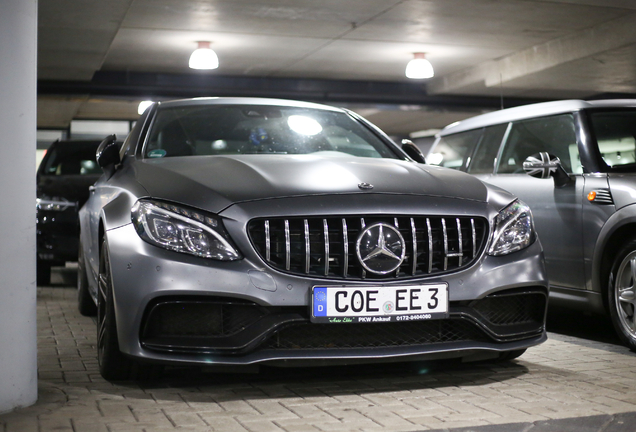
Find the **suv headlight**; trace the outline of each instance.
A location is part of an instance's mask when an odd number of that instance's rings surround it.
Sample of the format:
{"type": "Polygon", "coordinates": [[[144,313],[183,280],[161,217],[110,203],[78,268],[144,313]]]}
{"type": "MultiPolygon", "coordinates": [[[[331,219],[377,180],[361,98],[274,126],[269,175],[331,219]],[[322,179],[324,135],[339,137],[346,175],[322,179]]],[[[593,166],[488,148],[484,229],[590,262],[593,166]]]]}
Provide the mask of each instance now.
{"type": "Polygon", "coordinates": [[[76,203],[68,201],[66,198],[51,197],[42,197],[36,199],[36,210],[57,211],[64,211],[72,207],[76,207],[76,203]]]}
{"type": "Polygon", "coordinates": [[[229,236],[224,229],[219,217],[167,203],[149,200],[138,200],[132,208],[132,222],[141,238],[151,244],[171,250],[201,257],[225,261],[237,260],[241,258],[240,254],[231,243],[229,236]]]}
{"type": "Polygon", "coordinates": [[[501,211],[495,219],[493,238],[487,254],[497,256],[505,255],[525,248],[529,246],[535,241],[536,237],[531,210],[526,204],[519,200],[517,200],[501,211]]]}

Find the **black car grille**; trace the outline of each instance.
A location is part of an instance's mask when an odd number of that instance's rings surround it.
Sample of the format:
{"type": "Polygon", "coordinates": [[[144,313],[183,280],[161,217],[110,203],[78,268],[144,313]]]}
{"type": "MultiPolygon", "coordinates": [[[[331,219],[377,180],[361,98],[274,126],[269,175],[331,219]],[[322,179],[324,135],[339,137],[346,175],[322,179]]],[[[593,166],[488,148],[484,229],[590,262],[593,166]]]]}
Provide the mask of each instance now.
{"type": "Polygon", "coordinates": [[[406,347],[459,342],[504,342],[538,336],[544,329],[547,295],[545,288],[535,288],[510,290],[470,302],[451,302],[448,319],[373,323],[310,323],[308,307],[264,307],[252,302],[221,297],[205,298],[164,297],[153,302],[145,312],[140,338],[143,346],[150,350],[199,354],[240,355],[259,350],[295,350],[376,348],[391,347],[406,347]]]}
{"type": "Polygon", "coordinates": [[[510,291],[499,294],[494,294],[473,303],[472,307],[479,313],[489,322],[496,325],[515,325],[529,323],[540,323],[543,319],[547,302],[547,298],[545,294],[541,292],[523,292],[510,291]]]}
{"type": "Polygon", "coordinates": [[[231,336],[245,329],[270,313],[270,311],[251,302],[223,299],[216,300],[204,299],[188,299],[174,300],[170,298],[164,298],[149,307],[142,331],[143,338],[166,337],[224,337],[231,336]]]}
{"type": "Polygon", "coordinates": [[[343,279],[367,279],[410,278],[455,271],[468,267],[476,260],[485,245],[488,232],[488,221],[481,217],[425,216],[409,217],[366,216],[362,217],[313,217],[256,219],[249,222],[248,229],[252,243],[260,257],[271,266],[280,271],[294,274],[343,279]],[[356,251],[356,242],[363,229],[377,222],[383,222],[398,228],[405,242],[405,257],[399,268],[386,275],[367,272],[360,264],[356,251]]]}
{"type": "Polygon", "coordinates": [[[350,324],[297,324],[284,329],[272,337],[263,348],[270,349],[344,349],[416,346],[430,344],[470,341],[485,342],[490,340],[483,331],[473,324],[461,319],[380,323],[350,324]]]}

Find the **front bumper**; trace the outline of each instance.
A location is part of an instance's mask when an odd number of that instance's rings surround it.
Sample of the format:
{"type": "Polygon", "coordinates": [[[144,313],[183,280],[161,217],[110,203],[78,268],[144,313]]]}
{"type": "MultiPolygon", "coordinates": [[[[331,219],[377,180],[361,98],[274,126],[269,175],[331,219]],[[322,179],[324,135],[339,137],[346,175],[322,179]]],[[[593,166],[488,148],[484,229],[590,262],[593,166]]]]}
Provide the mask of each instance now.
{"type": "MultiPolygon", "coordinates": [[[[485,352],[493,353],[530,347],[545,341],[545,317],[548,289],[541,248],[538,241],[525,250],[502,257],[481,256],[475,265],[457,273],[406,281],[389,281],[386,285],[441,282],[449,284],[449,319],[400,323],[318,324],[308,322],[311,286],[325,284],[325,280],[281,273],[267,267],[252,255],[240,261],[219,263],[158,248],[143,242],[130,224],[106,232],[111,260],[118,334],[121,351],[140,360],[185,364],[246,364],[312,361],[321,362],[395,361],[428,358],[463,357],[485,352]],[[223,320],[237,320],[226,333],[219,332],[223,320]],[[499,309],[515,311],[512,317],[495,317],[499,309]],[[241,312],[238,319],[226,308],[241,312]],[[164,306],[164,319],[159,312],[164,306]]],[[[378,285],[377,281],[351,281],[351,285],[378,285]]]]}
{"type": "Polygon", "coordinates": [[[66,261],[77,261],[78,254],[79,228],[77,212],[75,207],[62,211],[50,211],[38,210],[37,215],[37,252],[39,260],[62,263],[66,261]]]}

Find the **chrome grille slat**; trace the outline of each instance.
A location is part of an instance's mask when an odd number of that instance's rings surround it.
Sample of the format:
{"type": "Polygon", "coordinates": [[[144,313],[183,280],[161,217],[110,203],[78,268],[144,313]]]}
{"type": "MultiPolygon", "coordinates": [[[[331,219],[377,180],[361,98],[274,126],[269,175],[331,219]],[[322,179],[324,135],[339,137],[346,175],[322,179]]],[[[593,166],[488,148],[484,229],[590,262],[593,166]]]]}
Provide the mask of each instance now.
{"type": "Polygon", "coordinates": [[[428,243],[428,255],[429,259],[428,264],[428,274],[432,273],[433,261],[433,243],[432,230],[429,217],[426,220],[427,227],[428,243]]]}
{"type": "Polygon", "coordinates": [[[345,218],[342,218],[343,241],[344,252],[343,261],[343,276],[345,279],[348,275],[349,255],[348,234],[348,228],[347,223],[345,218]]]}
{"type": "Polygon", "coordinates": [[[324,275],[327,276],[329,275],[329,261],[330,257],[329,246],[329,239],[328,224],[326,219],[323,219],[324,239],[324,259],[325,263],[324,264],[324,275]]]}
{"type": "Polygon", "coordinates": [[[285,220],[284,225],[285,223],[285,260],[286,264],[285,266],[286,270],[290,271],[291,249],[290,233],[289,226],[289,220],[285,220]]]}
{"type": "Polygon", "coordinates": [[[443,237],[443,246],[444,260],[444,264],[443,268],[445,272],[446,271],[448,266],[448,240],[446,222],[445,218],[440,219],[442,223],[443,237]]]}
{"type": "MultiPolygon", "coordinates": [[[[361,227],[363,230],[366,226],[365,219],[363,218],[361,218],[361,227]]],[[[366,278],[366,270],[362,269],[361,274],[361,275],[363,279],[366,278]]]]}
{"type": "Polygon", "coordinates": [[[253,247],[266,264],[282,272],[319,278],[357,280],[400,280],[431,276],[447,272],[454,272],[473,264],[483,251],[489,231],[487,220],[481,217],[448,215],[440,216],[361,215],[357,216],[326,216],[274,217],[253,220],[248,223],[248,231],[253,247]],[[357,258],[356,244],[360,235],[364,229],[379,222],[393,226],[401,232],[404,242],[405,258],[399,268],[387,275],[365,271],[357,258]]]}
{"type": "Polygon", "coordinates": [[[270,226],[270,221],[266,220],[264,224],[265,228],[266,248],[266,260],[267,262],[271,262],[271,247],[270,226]]]}
{"type": "Polygon", "coordinates": [[[310,263],[311,249],[310,244],[309,227],[308,220],[304,218],[304,225],[305,247],[305,273],[309,274],[310,272],[310,263]]]}
{"type": "Polygon", "coordinates": [[[472,244],[472,254],[471,258],[475,258],[477,251],[476,252],[477,247],[476,240],[476,234],[475,223],[474,219],[471,218],[471,224],[472,244]]]}
{"type": "Polygon", "coordinates": [[[462,236],[461,223],[459,218],[456,218],[457,227],[458,233],[458,251],[457,255],[459,259],[458,265],[461,267],[463,260],[463,245],[462,236]]]}
{"type": "Polygon", "coordinates": [[[410,218],[413,248],[412,263],[412,275],[415,275],[417,271],[417,250],[418,252],[417,245],[417,231],[415,226],[415,222],[413,218],[410,218]]]}

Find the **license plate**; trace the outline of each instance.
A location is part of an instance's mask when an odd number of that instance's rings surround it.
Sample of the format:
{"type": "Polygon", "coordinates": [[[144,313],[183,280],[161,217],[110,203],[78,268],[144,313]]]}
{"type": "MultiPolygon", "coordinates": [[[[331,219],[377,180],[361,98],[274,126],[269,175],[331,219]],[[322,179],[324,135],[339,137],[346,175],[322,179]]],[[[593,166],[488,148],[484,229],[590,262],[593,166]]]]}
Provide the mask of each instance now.
{"type": "Polygon", "coordinates": [[[323,323],[366,323],[439,319],[448,317],[448,285],[444,283],[401,286],[347,287],[317,286],[312,288],[312,312],[311,321],[323,323]]]}

